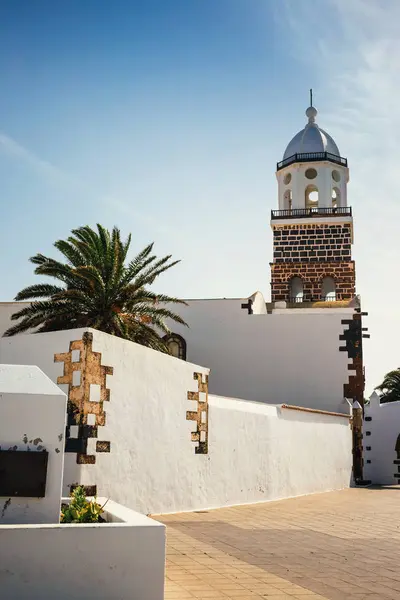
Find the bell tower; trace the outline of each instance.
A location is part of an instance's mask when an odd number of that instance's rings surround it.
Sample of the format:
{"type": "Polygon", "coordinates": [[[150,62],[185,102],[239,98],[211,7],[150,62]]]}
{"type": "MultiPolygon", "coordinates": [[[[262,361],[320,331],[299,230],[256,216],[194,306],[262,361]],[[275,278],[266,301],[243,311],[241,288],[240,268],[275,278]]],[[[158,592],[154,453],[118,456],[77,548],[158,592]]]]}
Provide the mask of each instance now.
{"type": "Polygon", "coordinates": [[[311,105],[306,112],[308,121],[305,127],[293,137],[286,149],[282,160],[277,165],[276,175],[278,183],[278,210],[271,211],[271,227],[273,231],[273,261],[271,265],[271,300],[292,303],[350,300],[355,294],[355,266],[351,254],[353,239],[353,224],[352,211],[347,202],[347,186],[349,179],[347,159],[342,156],[333,138],[316,124],[317,110],[311,105]]]}

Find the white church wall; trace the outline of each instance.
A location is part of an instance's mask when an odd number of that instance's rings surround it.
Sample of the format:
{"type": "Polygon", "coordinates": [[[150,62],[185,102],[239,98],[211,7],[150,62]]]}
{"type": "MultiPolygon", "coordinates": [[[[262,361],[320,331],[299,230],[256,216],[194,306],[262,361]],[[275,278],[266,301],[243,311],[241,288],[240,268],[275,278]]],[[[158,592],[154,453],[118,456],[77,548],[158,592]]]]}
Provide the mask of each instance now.
{"type": "MultiPolygon", "coordinates": [[[[187,400],[187,392],[197,390],[193,372],[208,373],[207,369],[153,351],[99,332],[93,332],[93,350],[101,352],[102,364],[114,366],[114,374],[106,378],[110,392],[110,403],[106,406],[107,420],[100,437],[111,441],[111,453],[96,455],[96,465],[82,465],[79,474],[81,483],[96,484],[99,494],[112,497],[120,503],[145,513],[175,512],[262,501],[347,487],[351,477],[351,435],[348,418],[308,413],[209,396],[208,454],[196,454],[190,431],[195,431],[195,423],[186,420],[186,410],[196,410],[196,404],[187,400]]],[[[75,482],[69,479],[66,468],[65,487],[75,482]]],[[[74,462],[75,456],[66,454],[67,461],[74,462]]]]}
{"type": "Polygon", "coordinates": [[[338,351],[343,344],[339,338],[346,327],[341,321],[352,318],[354,309],[282,309],[266,315],[250,314],[240,306],[248,299],[223,300],[191,300],[189,306],[180,308],[183,318],[190,324],[189,328],[178,325],[173,325],[173,330],[184,337],[187,343],[187,359],[197,364],[204,364],[211,368],[210,393],[275,404],[286,403],[337,412],[348,412],[348,406],[344,399],[343,387],[351,373],[348,369],[349,358],[346,352],[338,351]]]}
{"type": "MultiPolygon", "coordinates": [[[[198,454],[190,432],[196,431],[196,422],[187,419],[187,411],[196,410],[197,403],[188,399],[188,392],[197,392],[198,384],[193,373],[207,374],[207,369],[96,331],[89,331],[93,336],[93,351],[101,354],[101,365],[113,368],[113,374],[106,377],[106,385],[110,392],[110,402],[104,402],[106,417],[105,425],[98,428],[97,438],[88,439],[87,455],[95,456],[95,464],[78,464],[76,451],[65,454],[64,493],[75,483],[97,487],[97,493],[140,512],[155,513],[191,510],[269,500],[345,487],[349,485],[351,474],[351,436],[348,418],[286,409],[275,406],[227,398],[209,397],[208,439],[208,454],[198,454]],[[96,452],[96,441],[109,441],[109,452],[96,452]]],[[[70,342],[82,339],[85,329],[61,332],[30,335],[0,340],[0,357],[4,353],[16,360],[39,360],[55,382],[63,372],[63,363],[54,363],[54,354],[68,352],[70,342]]]]}
{"type": "Polygon", "coordinates": [[[205,482],[215,492],[216,502],[213,506],[267,501],[348,487],[351,481],[352,460],[351,455],[351,434],[348,418],[299,410],[210,395],[210,465],[205,482]],[[220,477],[220,473],[226,473],[226,477],[220,477]]]}
{"type": "MultiPolygon", "coordinates": [[[[172,324],[173,331],[183,336],[187,343],[187,361],[211,367],[210,391],[216,394],[275,404],[286,403],[337,412],[348,412],[347,404],[343,400],[343,387],[351,373],[348,369],[349,360],[346,352],[340,352],[338,348],[344,344],[339,339],[345,328],[341,321],[352,317],[354,308],[274,309],[273,314],[265,314],[265,303],[259,291],[252,296],[254,314],[250,315],[240,305],[248,303],[248,298],[205,300],[190,300],[188,307],[182,306],[178,309],[190,327],[172,324]]],[[[0,339],[0,362],[20,362],[17,356],[26,356],[26,364],[36,364],[54,380],[60,369],[60,365],[52,363],[53,337],[49,347],[43,337],[43,347],[38,355],[36,342],[30,334],[0,339]]],[[[69,337],[69,332],[55,332],[62,346],[63,340],[69,337]]],[[[10,323],[3,315],[0,322],[6,330],[10,323]]],[[[10,314],[15,311],[15,307],[7,310],[10,314]]],[[[0,316],[4,308],[0,304],[0,316]]]]}
{"type": "Polygon", "coordinates": [[[370,398],[370,402],[365,405],[363,432],[364,467],[364,479],[372,481],[372,483],[386,485],[398,484],[400,477],[400,443],[398,444],[399,448],[399,455],[396,450],[397,440],[400,435],[400,402],[386,403],[380,404],[378,395],[374,392],[370,398]]]}
{"type": "MultiPolygon", "coordinates": [[[[22,524],[27,523],[54,523],[59,521],[63,464],[66,409],[66,396],[38,367],[0,364],[0,447],[2,451],[29,454],[48,452],[46,485],[43,497],[32,497],[10,496],[0,497],[0,523],[22,524]]],[[[19,468],[33,468],[26,465],[19,468]]]]}
{"type": "Polygon", "coordinates": [[[15,323],[11,320],[11,316],[29,304],[23,302],[19,303],[15,302],[0,302],[0,337],[2,337],[5,331],[15,323]]]}

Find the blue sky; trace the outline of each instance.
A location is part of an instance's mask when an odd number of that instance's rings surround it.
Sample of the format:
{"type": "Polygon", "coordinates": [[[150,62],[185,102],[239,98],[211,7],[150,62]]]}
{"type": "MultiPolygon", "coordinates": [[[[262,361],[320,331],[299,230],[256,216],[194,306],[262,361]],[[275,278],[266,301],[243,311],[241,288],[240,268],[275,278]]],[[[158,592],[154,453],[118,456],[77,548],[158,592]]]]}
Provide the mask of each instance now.
{"type": "Polygon", "coordinates": [[[349,200],[354,209],[358,292],[362,294],[372,338],[365,346],[368,388],[378,383],[384,372],[399,365],[398,348],[400,322],[397,304],[400,293],[397,270],[399,252],[398,133],[400,129],[398,35],[400,5],[397,0],[141,0],[35,0],[3,0],[0,4],[0,195],[4,217],[0,221],[0,270],[2,277],[0,300],[11,300],[19,289],[35,281],[28,258],[37,252],[51,253],[53,240],[67,236],[72,227],[99,222],[133,233],[133,252],[154,240],[159,254],[171,253],[183,262],[157,283],[160,290],[185,297],[243,297],[259,289],[269,298],[269,264],[272,254],[269,211],[277,206],[275,166],[291,136],[304,126],[309,87],[313,87],[319,122],[335,138],[350,167],[349,200]]]}

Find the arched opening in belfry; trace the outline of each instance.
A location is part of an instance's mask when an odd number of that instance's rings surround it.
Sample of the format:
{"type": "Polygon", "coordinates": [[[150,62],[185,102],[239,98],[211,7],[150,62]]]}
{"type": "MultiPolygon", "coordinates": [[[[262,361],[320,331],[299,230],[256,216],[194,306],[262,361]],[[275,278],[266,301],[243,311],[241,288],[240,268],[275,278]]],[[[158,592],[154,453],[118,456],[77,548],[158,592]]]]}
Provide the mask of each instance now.
{"type": "Polygon", "coordinates": [[[335,187],[332,190],[332,208],[336,208],[340,207],[340,192],[339,188],[335,187]]]}
{"type": "Polygon", "coordinates": [[[292,302],[303,302],[304,294],[304,286],[303,281],[300,277],[296,276],[290,280],[289,287],[289,300],[292,302]]]}
{"type": "Polygon", "coordinates": [[[336,287],[335,282],[333,278],[329,276],[325,277],[324,277],[322,281],[321,292],[322,299],[328,301],[335,301],[336,299],[336,287]]]}
{"type": "Polygon", "coordinates": [[[319,195],[318,188],[314,185],[308,185],[305,191],[305,207],[308,209],[317,209],[319,204],[319,195]]]}
{"type": "Polygon", "coordinates": [[[287,189],[284,193],[284,210],[291,210],[292,208],[292,191],[289,189],[287,189]]]}

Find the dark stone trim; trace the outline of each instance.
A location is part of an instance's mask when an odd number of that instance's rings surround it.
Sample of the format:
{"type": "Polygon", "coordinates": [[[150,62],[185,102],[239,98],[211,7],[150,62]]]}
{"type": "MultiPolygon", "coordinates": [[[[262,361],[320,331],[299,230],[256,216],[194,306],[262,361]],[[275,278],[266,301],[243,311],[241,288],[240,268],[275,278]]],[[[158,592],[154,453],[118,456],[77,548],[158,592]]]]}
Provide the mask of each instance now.
{"type": "Polygon", "coordinates": [[[95,464],[96,462],[96,456],[94,455],[90,455],[79,453],[77,455],[77,464],[95,464]]]}
{"type": "Polygon", "coordinates": [[[248,315],[253,314],[253,309],[252,304],[253,306],[253,300],[250,298],[249,298],[247,303],[242,303],[241,306],[242,309],[247,309],[248,311],[248,315]]]}
{"type": "Polygon", "coordinates": [[[110,451],[110,442],[108,441],[97,441],[96,444],[96,452],[104,452],[109,453],[110,451]]]}

